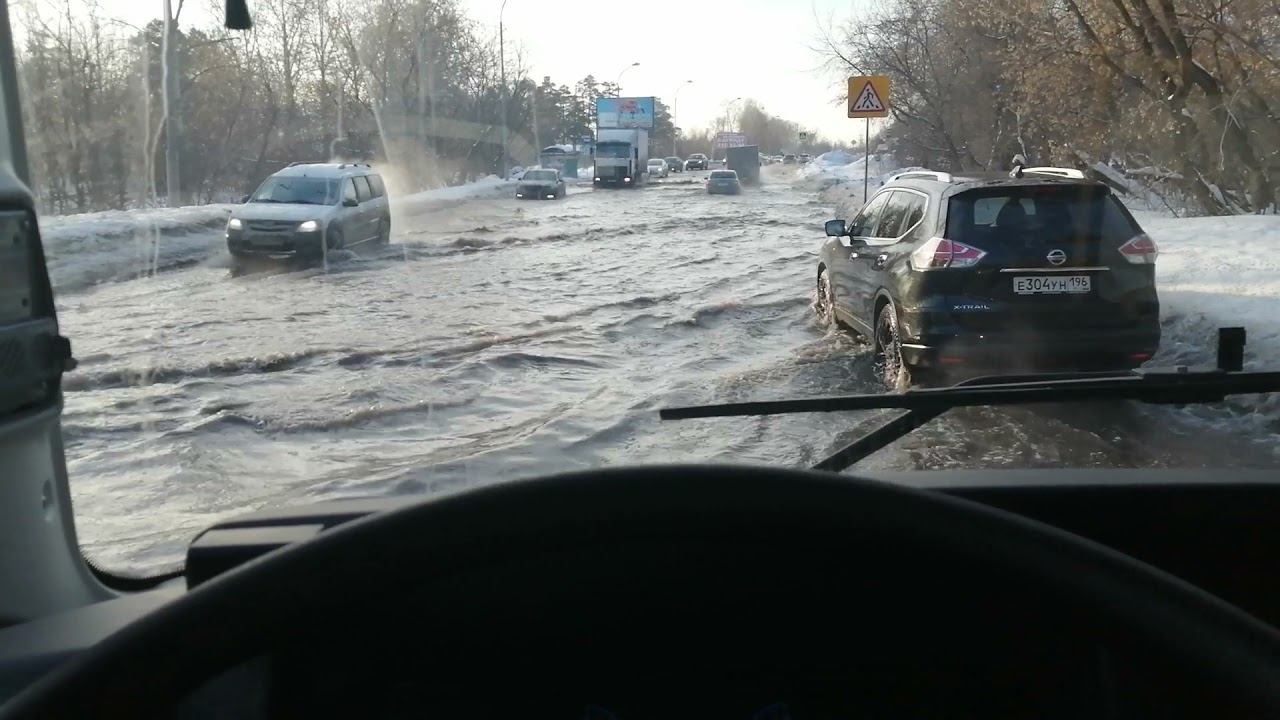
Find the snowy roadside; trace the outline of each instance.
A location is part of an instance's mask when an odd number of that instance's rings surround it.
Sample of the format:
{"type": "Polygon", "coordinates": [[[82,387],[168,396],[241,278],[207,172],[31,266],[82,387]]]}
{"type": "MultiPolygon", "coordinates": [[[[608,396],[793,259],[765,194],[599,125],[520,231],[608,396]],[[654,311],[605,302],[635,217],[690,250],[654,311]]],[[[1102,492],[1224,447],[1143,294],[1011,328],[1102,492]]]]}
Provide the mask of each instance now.
{"type": "Polygon", "coordinates": [[[864,157],[837,150],[820,155],[799,170],[796,184],[799,189],[816,192],[822,202],[833,205],[838,217],[851,218],[863,204],[864,173],[868,182],[867,192],[874,193],[887,182],[892,175],[905,171],[888,155],[872,155],[867,163],[864,157]]]}
{"type": "Polygon", "coordinates": [[[472,199],[506,197],[514,192],[516,180],[503,180],[495,175],[491,175],[467,184],[424,191],[391,198],[394,222],[394,214],[401,213],[410,216],[415,216],[445,205],[472,199]]]}
{"type": "Polygon", "coordinates": [[[1211,363],[1216,349],[1213,333],[1217,327],[1243,325],[1248,331],[1246,362],[1254,367],[1275,364],[1280,352],[1280,261],[1272,251],[1280,241],[1280,216],[1249,216],[1174,218],[1146,212],[1135,212],[1136,219],[1161,247],[1156,271],[1166,335],[1160,356],[1177,363],[1211,363]]]}
{"type": "MultiPolygon", "coordinates": [[[[225,257],[224,226],[234,204],[211,204],[198,206],[111,211],[62,216],[47,216],[40,219],[41,235],[53,285],[60,292],[79,290],[99,282],[145,276],[169,268],[225,257]]],[[[419,215],[436,208],[471,199],[504,196],[514,187],[514,182],[490,176],[468,184],[435,189],[391,198],[392,214],[419,215]]]]}
{"type": "MultiPolygon", "coordinates": [[[[1217,328],[1234,326],[1246,327],[1245,369],[1275,370],[1280,364],[1280,262],[1271,250],[1280,242],[1280,216],[1246,216],[1175,218],[1144,212],[1134,214],[1162,251],[1156,264],[1157,286],[1160,297],[1162,333],[1161,348],[1152,364],[1212,365],[1215,361],[1217,328]]],[[[1235,395],[1219,406],[1187,406],[1180,413],[1216,427],[1227,422],[1236,434],[1273,440],[1280,434],[1280,395],[1235,395]]]]}

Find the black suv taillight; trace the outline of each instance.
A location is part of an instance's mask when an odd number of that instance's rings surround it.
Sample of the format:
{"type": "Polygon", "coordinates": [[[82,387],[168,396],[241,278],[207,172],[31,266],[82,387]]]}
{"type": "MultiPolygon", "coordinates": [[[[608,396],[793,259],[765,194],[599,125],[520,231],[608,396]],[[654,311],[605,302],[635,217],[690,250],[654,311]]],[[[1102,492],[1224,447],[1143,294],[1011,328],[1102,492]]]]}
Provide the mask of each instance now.
{"type": "Polygon", "coordinates": [[[1128,262],[1135,264],[1154,264],[1159,254],[1158,246],[1153,239],[1144,233],[1140,233],[1119,247],[1119,251],[1128,262]]]}
{"type": "Polygon", "coordinates": [[[910,254],[910,261],[913,269],[919,271],[970,267],[974,265],[986,255],[986,251],[955,241],[944,238],[934,237],[910,254]]]}

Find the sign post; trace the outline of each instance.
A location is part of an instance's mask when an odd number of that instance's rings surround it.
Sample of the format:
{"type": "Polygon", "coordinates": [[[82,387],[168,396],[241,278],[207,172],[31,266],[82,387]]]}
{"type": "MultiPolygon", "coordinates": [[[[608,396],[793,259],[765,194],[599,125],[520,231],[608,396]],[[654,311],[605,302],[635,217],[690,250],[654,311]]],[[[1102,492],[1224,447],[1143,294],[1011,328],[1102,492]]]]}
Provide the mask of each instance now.
{"type": "Polygon", "coordinates": [[[890,79],[886,76],[857,76],[848,78],[848,118],[861,118],[865,119],[864,136],[864,205],[867,201],[869,196],[869,122],[871,117],[885,117],[889,115],[890,99],[890,79]]]}

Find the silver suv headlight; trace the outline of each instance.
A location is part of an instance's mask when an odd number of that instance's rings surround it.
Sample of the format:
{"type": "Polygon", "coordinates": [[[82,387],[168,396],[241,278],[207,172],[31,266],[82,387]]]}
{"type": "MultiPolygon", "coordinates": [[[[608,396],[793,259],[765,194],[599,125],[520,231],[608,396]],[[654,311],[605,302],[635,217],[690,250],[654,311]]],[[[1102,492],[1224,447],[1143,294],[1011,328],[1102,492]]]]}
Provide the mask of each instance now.
{"type": "Polygon", "coordinates": [[[242,228],[242,221],[238,218],[233,217],[228,220],[227,228],[230,230],[238,230],[242,228]]]}
{"type": "Polygon", "coordinates": [[[299,232],[311,232],[318,231],[320,227],[318,221],[314,220],[308,220],[310,221],[305,221],[298,225],[297,230],[299,232]]]}

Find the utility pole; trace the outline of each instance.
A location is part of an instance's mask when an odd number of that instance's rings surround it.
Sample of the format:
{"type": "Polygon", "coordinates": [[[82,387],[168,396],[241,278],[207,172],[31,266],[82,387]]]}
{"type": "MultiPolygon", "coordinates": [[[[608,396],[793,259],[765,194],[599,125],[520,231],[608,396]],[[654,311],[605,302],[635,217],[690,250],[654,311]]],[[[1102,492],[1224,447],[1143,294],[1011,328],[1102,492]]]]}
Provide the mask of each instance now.
{"type": "Polygon", "coordinates": [[[673,112],[672,123],[673,127],[672,150],[673,154],[679,155],[677,144],[677,140],[679,132],[678,115],[678,97],[681,90],[688,85],[694,82],[690,79],[679,85],[673,94],[673,112]]]}
{"type": "Polygon", "coordinates": [[[541,166],[541,160],[542,148],[538,117],[538,85],[533,83],[532,96],[532,122],[534,137],[536,157],[535,165],[541,166]]]}
{"type": "Polygon", "coordinates": [[[342,143],[345,150],[344,137],[344,118],[345,96],[345,82],[340,80],[338,88],[337,107],[336,126],[334,139],[330,146],[330,159],[338,159],[337,147],[342,143]]]}
{"type": "Polygon", "coordinates": [[[164,21],[162,43],[162,73],[163,87],[162,92],[166,142],[165,160],[167,205],[175,208],[182,204],[180,173],[180,154],[182,129],[179,55],[176,49],[177,25],[172,13],[171,0],[163,0],[164,21]]]}
{"type": "Polygon", "coordinates": [[[499,21],[500,67],[501,83],[501,110],[502,116],[501,121],[502,155],[503,181],[509,177],[508,159],[508,109],[507,86],[505,71],[505,45],[503,17],[507,0],[503,0],[500,8],[499,21]]]}

